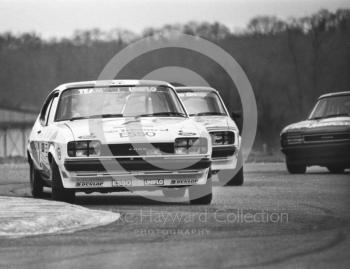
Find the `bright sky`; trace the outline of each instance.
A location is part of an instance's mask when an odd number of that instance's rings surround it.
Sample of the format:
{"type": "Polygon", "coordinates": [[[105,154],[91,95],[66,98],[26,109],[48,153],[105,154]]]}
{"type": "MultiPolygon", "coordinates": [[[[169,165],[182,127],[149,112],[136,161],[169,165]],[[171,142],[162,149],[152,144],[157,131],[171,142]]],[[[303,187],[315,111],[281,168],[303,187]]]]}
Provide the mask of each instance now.
{"type": "Polygon", "coordinates": [[[71,36],[75,29],[89,29],[97,27],[105,31],[115,28],[124,28],[139,33],[146,27],[158,27],[168,23],[185,23],[189,21],[207,21],[211,22],[218,21],[232,29],[243,28],[252,17],[259,15],[275,15],[283,19],[293,16],[299,17],[311,14],[323,8],[333,11],[339,8],[350,8],[350,0],[45,0],[0,0],[0,32],[9,31],[16,33],[28,31],[34,31],[45,38],[54,37],[71,36]]]}

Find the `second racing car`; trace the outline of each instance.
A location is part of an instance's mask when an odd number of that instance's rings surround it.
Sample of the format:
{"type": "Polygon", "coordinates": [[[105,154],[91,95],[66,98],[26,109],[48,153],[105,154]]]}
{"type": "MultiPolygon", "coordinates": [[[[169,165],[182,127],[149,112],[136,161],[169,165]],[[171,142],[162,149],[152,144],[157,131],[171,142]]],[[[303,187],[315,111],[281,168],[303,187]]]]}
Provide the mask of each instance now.
{"type": "Polygon", "coordinates": [[[226,107],[217,90],[210,87],[204,87],[192,86],[190,87],[177,87],[175,88],[180,98],[191,117],[197,122],[206,127],[211,136],[213,149],[212,152],[212,163],[211,168],[213,173],[217,173],[220,181],[224,184],[238,186],[243,184],[244,179],[242,157],[240,149],[241,145],[241,137],[236,124],[230,116],[226,107]]]}

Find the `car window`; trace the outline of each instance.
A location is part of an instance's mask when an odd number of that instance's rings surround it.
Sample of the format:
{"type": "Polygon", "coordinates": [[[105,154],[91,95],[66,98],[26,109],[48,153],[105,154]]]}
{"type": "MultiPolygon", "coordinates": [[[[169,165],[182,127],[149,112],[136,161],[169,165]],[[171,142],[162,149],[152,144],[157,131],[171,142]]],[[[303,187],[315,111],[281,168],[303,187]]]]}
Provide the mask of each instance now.
{"type": "Polygon", "coordinates": [[[47,124],[49,124],[53,122],[54,120],[54,118],[57,106],[58,100],[58,96],[55,96],[52,100],[51,104],[50,105],[49,112],[47,120],[47,124]]]}
{"type": "Polygon", "coordinates": [[[309,117],[310,119],[314,119],[323,118],[334,116],[350,116],[350,95],[346,95],[348,96],[338,96],[325,98],[318,101],[309,117]]]}
{"type": "Polygon", "coordinates": [[[135,114],[141,114],[152,113],[150,110],[149,99],[147,96],[141,95],[130,95],[128,97],[124,107],[121,112],[124,116],[131,116],[135,114]],[[144,105],[139,105],[141,104],[146,104],[144,105]]]}
{"type": "Polygon", "coordinates": [[[114,116],[125,117],[152,116],[153,113],[158,115],[163,112],[164,116],[186,114],[181,104],[174,91],[165,86],[159,86],[155,87],[151,86],[119,86],[121,87],[70,89],[63,92],[58,103],[56,119],[58,121],[81,118],[114,116]]]}
{"type": "Polygon", "coordinates": [[[226,112],[217,94],[212,92],[198,91],[196,92],[191,91],[187,92],[183,92],[177,93],[187,110],[190,115],[199,115],[203,114],[210,115],[226,115],[226,112]]]}
{"type": "Polygon", "coordinates": [[[45,102],[41,111],[40,116],[40,121],[42,125],[45,125],[47,121],[53,97],[54,96],[50,96],[45,102]]]}

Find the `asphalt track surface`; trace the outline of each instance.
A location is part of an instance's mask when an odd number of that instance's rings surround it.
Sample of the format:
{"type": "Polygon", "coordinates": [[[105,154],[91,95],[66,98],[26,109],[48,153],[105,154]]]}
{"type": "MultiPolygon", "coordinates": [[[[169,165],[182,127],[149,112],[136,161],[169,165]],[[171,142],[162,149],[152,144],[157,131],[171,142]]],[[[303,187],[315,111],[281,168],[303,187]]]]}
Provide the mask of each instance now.
{"type": "MultiPolygon", "coordinates": [[[[236,268],[350,268],[350,173],[339,175],[332,175],[322,168],[312,168],[304,175],[290,175],[286,172],[283,164],[247,164],[244,187],[214,187],[214,200],[210,206],[191,206],[185,203],[165,204],[127,193],[103,195],[96,194],[78,195],[76,204],[90,208],[121,212],[121,219],[109,225],[68,234],[32,236],[18,239],[2,238],[0,242],[0,268],[76,268],[236,268]]],[[[28,185],[28,168],[24,165],[1,165],[0,170],[0,195],[30,197],[28,185]]]]}

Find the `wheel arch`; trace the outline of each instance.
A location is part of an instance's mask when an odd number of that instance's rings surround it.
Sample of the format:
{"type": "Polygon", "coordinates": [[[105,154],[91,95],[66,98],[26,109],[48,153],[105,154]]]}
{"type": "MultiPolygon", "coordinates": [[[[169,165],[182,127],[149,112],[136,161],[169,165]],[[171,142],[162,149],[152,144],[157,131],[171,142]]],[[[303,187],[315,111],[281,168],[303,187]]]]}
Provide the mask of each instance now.
{"type": "Polygon", "coordinates": [[[60,159],[57,155],[57,145],[53,143],[51,143],[49,147],[48,153],[47,153],[48,155],[47,156],[49,164],[52,164],[54,162],[57,164],[59,164],[60,159]]]}
{"type": "Polygon", "coordinates": [[[28,149],[26,153],[28,154],[26,154],[27,156],[27,160],[30,165],[33,164],[33,161],[30,153],[28,149]]]}

